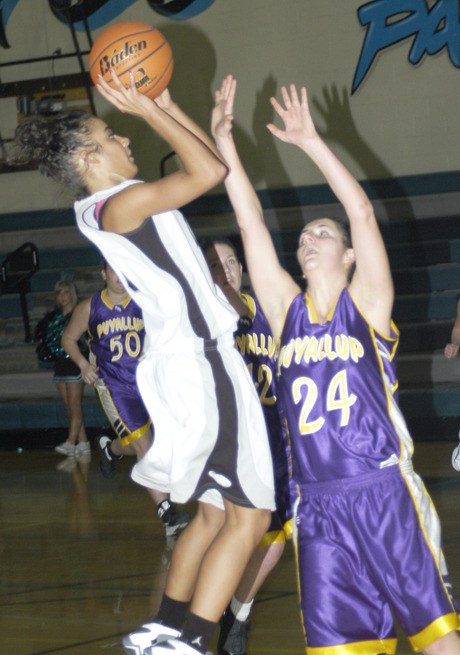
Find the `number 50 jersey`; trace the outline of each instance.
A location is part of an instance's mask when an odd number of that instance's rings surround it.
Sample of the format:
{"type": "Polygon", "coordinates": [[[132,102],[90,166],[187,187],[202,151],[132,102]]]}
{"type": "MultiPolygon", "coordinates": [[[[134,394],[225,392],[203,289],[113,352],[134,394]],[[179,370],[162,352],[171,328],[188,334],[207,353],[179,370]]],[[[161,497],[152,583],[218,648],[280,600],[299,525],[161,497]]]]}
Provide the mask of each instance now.
{"type": "Polygon", "coordinates": [[[98,368],[99,376],[107,382],[120,382],[122,386],[131,385],[136,386],[136,373],[139,357],[142,352],[145,335],[144,324],[141,309],[128,295],[122,304],[114,304],[108,297],[106,289],[92,295],[89,322],[89,345],[91,353],[90,362],[98,368]]]}

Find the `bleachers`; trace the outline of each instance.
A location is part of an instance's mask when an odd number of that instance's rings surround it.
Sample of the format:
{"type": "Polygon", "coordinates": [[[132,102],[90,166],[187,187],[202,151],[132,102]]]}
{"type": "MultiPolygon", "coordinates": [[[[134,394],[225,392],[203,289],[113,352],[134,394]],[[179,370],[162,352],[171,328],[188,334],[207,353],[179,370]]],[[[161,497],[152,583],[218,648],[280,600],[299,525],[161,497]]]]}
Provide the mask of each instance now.
{"type": "MultiPolygon", "coordinates": [[[[415,440],[456,439],[460,425],[458,408],[460,404],[460,359],[445,360],[442,349],[449,340],[456,309],[457,295],[460,291],[460,219],[450,216],[430,219],[392,221],[381,226],[392,267],[396,292],[394,319],[401,333],[399,363],[400,401],[415,440]]],[[[81,297],[87,297],[100,287],[99,266],[100,256],[96,249],[80,235],[74,226],[71,211],[38,212],[31,215],[0,215],[0,259],[7,254],[4,243],[10,248],[17,247],[21,239],[35,242],[39,250],[40,269],[33,277],[28,302],[31,325],[34,326],[43,313],[51,308],[54,284],[62,276],[74,276],[81,297]]],[[[25,431],[64,427],[66,423],[65,413],[52,382],[52,372],[38,368],[33,344],[25,343],[18,296],[0,295],[0,429],[25,431]]],[[[272,231],[283,265],[294,274],[298,274],[295,255],[299,229],[292,227],[272,231]]],[[[105,425],[106,421],[92,389],[86,389],[84,401],[85,423],[89,428],[105,425]]],[[[207,236],[198,216],[195,223],[200,237],[207,236]]],[[[222,220],[219,234],[226,232],[222,225],[230,225],[222,220]]],[[[212,230],[216,234],[216,223],[211,220],[212,230]]]]}

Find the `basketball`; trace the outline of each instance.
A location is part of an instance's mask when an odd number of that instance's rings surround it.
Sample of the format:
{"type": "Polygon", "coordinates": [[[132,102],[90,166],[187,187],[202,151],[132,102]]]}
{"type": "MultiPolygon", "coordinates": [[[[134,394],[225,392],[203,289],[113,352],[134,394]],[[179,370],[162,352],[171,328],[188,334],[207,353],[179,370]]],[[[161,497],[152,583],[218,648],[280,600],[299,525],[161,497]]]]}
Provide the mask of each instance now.
{"type": "Polygon", "coordinates": [[[153,99],[157,97],[168,86],[173,70],[173,56],[171,46],[161,32],[152,26],[141,22],[133,21],[127,21],[114,24],[106,29],[95,39],[89,54],[89,71],[92,82],[97,84],[99,74],[109,85],[113,87],[111,72],[112,68],[126,88],[130,85],[130,71],[134,74],[135,85],[139,92],[153,99]]]}

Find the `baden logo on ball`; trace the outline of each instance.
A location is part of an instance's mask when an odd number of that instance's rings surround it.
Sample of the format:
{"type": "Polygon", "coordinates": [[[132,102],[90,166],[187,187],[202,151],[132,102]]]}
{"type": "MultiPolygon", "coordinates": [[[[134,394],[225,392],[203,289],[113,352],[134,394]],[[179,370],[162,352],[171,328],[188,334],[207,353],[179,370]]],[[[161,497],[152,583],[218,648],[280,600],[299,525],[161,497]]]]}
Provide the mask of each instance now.
{"type": "Polygon", "coordinates": [[[139,91],[153,99],[159,95],[168,85],[172,75],[174,63],[171,46],[162,33],[151,25],[135,21],[125,21],[113,25],[104,30],[95,40],[89,54],[89,70],[92,81],[96,85],[99,74],[108,84],[112,85],[111,70],[115,71],[121,82],[127,87],[130,83],[130,73],[133,73],[136,86],[139,91]]]}

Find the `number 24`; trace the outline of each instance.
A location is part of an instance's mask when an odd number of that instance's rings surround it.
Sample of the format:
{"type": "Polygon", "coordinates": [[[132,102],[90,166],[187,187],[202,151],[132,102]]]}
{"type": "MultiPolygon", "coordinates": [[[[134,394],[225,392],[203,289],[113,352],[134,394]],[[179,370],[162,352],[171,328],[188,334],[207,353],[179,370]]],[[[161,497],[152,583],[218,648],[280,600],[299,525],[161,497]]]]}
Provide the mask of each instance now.
{"type": "MultiPolygon", "coordinates": [[[[299,430],[302,435],[312,434],[320,430],[323,426],[326,420],[323,416],[311,421],[307,420],[318,398],[318,389],[316,383],[309,377],[303,376],[296,379],[292,385],[292,394],[295,405],[302,401],[302,391],[303,387],[307,388],[306,394],[301,409],[299,417],[299,430]]],[[[355,403],[358,397],[354,394],[349,394],[348,388],[346,371],[342,370],[337,373],[332,379],[327,390],[326,407],[328,411],[341,411],[340,424],[341,427],[347,426],[350,418],[350,409],[355,403]]]]}

